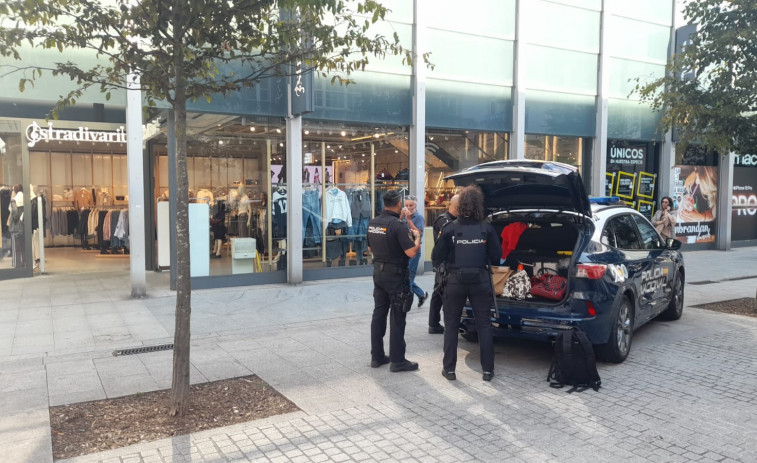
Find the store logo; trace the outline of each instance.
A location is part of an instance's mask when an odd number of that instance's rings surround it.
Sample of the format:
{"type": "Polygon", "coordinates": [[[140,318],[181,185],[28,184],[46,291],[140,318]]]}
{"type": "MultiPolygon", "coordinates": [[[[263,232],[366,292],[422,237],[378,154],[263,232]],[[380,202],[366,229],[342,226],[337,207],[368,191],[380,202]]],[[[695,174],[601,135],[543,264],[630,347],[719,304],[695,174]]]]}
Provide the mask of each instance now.
{"type": "Polygon", "coordinates": [[[116,130],[116,132],[104,131],[90,131],[88,127],[80,127],[77,129],[53,129],[53,122],[48,122],[47,128],[40,127],[35,121],[26,128],[26,136],[29,141],[28,146],[33,148],[39,141],[71,141],[101,143],[111,142],[118,143],[126,143],[126,134],[123,126],[116,130]]]}
{"type": "Polygon", "coordinates": [[[757,166],[757,154],[745,154],[741,155],[735,155],[734,166],[757,166]]]}
{"type": "Polygon", "coordinates": [[[614,163],[623,164],[642,164],[645,156],[645,148],[629,148],[612,146],[610,149],[610,158],[614,163]]]}

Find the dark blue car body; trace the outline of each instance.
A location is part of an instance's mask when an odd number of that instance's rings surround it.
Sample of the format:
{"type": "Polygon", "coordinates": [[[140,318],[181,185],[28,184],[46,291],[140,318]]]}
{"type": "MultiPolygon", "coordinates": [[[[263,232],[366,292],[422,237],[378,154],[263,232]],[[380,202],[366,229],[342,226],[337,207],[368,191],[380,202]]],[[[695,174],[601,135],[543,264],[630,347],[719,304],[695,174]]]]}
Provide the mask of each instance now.
{"type": "MultiPolygon", "coordinates": [[[[489,219],[498,231],[515,221],[529,224],[505,263],[514,267],[520,263],[531,278],[545,269],[567,279],[567,289],[560,301],[532,296],[523,300],[496,296],[496,313],[492,318],[495,335],[551,341],[561,330],[577,327],[586,332],[600,358],[612,362],[622,362],[628,355],[634,330],[657,317],[672,320],[680,318],[683,307],[685,272],[679,241],[663,240],[648,219],[635,210],[615,200],[607,198],[590,201],[575,167],[552,162],[513,160],[483,164],[450,176],[458,186],[476,184],[482,188],[489,219]]],[[[471,308],[466,306],[461,323],[461,335],[471,341],[476,337],[471,308]]]]}

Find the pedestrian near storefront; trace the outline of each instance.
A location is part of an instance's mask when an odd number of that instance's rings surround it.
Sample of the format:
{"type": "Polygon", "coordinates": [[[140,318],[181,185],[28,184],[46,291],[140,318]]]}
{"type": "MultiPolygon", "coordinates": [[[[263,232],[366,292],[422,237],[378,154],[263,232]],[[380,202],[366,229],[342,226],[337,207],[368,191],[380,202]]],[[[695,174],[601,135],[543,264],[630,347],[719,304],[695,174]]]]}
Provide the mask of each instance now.
{"type": "MultiPolygon", "coordinates": [[[[411,230],[418,232],[422,242],[422,236],[425,225],[425,221],[423,216],[417,212],[417,197],[409,195],[404,198],[404,207],[401,212],[400,216],[400,220],[405,220],[411,230]]],[[[419,251],[414,257],[410,258],[408,265],[409,271],[410,290],[418,297],[418,307],[421,307],[428,297],[428,293],[426,292],[415,283],[415,279],[421,255],[419,251]]]]}
{"type": "Polygon", "coordinates": [[[442,375],[449,380],[456,379],[455,371],[457,359],[458,331],[464,303],[469,300],[473,311],[474,321],[479,340],[481,363],[484,381],[489,381],[493,378],[494,352],[491,325],[491,312],[493,297],[491,281],[490,266],[498,263],[501,250],[497,234],[493,226],[484,220],[483,194],[477,186],[467,186],[459,194],[458,218],[443,228],[441,235],[434,247],[432,254],[432,261],[436,267],[445,263],[447,270],[447,280],[443,294],[444,319],[445,325],[443,366],[442,375]]]}
{"type": "MultiPolygon", "coordinates": [[[[446,277],[446,264],[439,267],[434,267],[435,275],[434,287],[432,293],[429,310],[429,326],[428,330],[429,334],[440,334],[444,333],[444,327],[440,324],[441,318],[442,300],[442,296],[444,288],[444,281],[446,277]]],[[[437,217],[433,224],[433,229],[434,243],[436,244],[444,227],[450,223],[457,219],[459,199],[459,195],[455,194],[450,200],[448,210],[437,217]]]]}
{"type": "Polygon", "coordinates": [[[671,211],[673,204],[673,199],[667,196],[663,196],[660,202],[660,207],[655,213],[652,219],[653,224],[657,230],[662,236],[664,239],[673,238],[675,237],[675,227],[676,219],[671,211]]]}
{"type": "Polygon", "coordinates": [[[369,223],[367,233],[369,251],[373,253],[374,269],[373,277],[374,283],[374,308],[371,324],[371,367],[376,368],[391,362],[390,368],[391,372],[412,371],[418,369],[418,364],[405,359],[406,344],[404,338],[406,315],[412,305],[413,297],[410,287],[408,260],[418,254],[420,247],[420,235],[417,230],[411,230],[406,223],[400,221],[402,206],[400,191],[390,190],[383,195],[384,210],[369,223]],[[383,340],[387,327],[387,315],[389,319],[390,338],[389,343],[389,357],[385,353],[383,340]]]}

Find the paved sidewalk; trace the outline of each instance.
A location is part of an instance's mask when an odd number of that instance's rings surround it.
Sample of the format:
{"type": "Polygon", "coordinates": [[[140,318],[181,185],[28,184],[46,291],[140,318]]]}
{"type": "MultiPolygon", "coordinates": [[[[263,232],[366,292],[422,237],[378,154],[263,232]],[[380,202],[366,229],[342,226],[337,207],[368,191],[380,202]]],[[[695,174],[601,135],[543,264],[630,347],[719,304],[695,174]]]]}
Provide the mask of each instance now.
{"type": "MultiPolygon", "coordinates": [[[[603,389],[575,394],[549,388],[545,380],[552,349],[546,344],[510,340],[497,342],[496,375],[491,383],[482,382],[477,345],[460,340],[458,380],[450,383],[440,375],[442,336],[426,334],[427,311],[414,308],[409,314],[407,332],[408,358],[420,362],[420,372],[391,374],[387,368],[369,368],[369,326],[372,307],[370,278],[345,280],[196,291],[193,297],[192,382],[200,382],[256,373],[301,407],[299,412],[76,458],[72,462],[378,461],[741,461],[753,461],[757,440],[757,363],[752,354],[757,348],[757,319],[687,308],[678,322],[654,322],[637,332],[629,359],[621,365],[600,364],[603,389]]],[[[113,358],[113,349],[172,342],[174,294],[167,289],[166,274],[151,274],[147,300],[129,300],[128,272],[96,275],[55,275],[0,282],[0,444],[5,462],[52,462],[48,407],[170,387],[171,352],[161,352],[113,358]]],[[[753,297],[757,288],[757,248],[741,248],[726,252],[704,251],[685,253],[688,276],[686,305],[743,297],[753,297]]],[[[418,277],[422,287],[431,289],[432,275],[418,277]]]]}

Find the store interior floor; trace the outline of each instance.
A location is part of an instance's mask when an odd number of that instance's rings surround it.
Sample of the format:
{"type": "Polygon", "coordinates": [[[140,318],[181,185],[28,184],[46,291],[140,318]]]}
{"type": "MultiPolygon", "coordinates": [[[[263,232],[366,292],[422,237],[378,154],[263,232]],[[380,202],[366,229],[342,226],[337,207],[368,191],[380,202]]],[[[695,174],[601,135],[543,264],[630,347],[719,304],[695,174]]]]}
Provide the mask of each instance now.
{"type": "MultiPolygon", "coordinates": [[[[130,260],[128,255],[101,255],[98,251],[92,250],[88,251],[84,251],[80,248],[74,247],[51,247],[45,249],[45,273],[51,274],[70,273],[87,273],[129,270],[130,260]]],[[[36,268],[35,273],[39,272],[40,268],[36,268]]]]}

